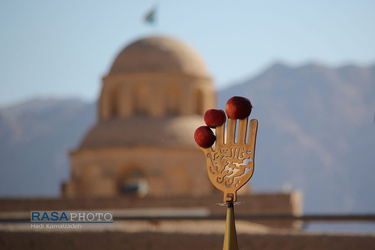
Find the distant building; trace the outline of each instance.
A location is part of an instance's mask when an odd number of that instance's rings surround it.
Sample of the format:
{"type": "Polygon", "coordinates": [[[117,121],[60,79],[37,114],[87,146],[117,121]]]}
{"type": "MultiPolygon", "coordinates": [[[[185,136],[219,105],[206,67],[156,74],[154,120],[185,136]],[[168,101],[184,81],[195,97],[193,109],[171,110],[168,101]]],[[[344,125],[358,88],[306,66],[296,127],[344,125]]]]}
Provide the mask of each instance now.
{"type": "Polygon", "coordinates": [[[98,106],[98,121],[83,139],[78,149],[70,153],[71,165],[71,178],[63,187],[63,196],[68,197],[105,197],[130,194],[136,194],[140,196],[166,196],[187,195],[200,196],[215,192],[207,176],[204,154],[195,144],[193,137],[195,129],[203,124],[203,115],[205,110],[215,107],[215,93],[211,79],[202,60],[196,51],[182,42],[167,37],[148,37],[134,42],[123,49],[116,58],[107,76],[103,77],[103,84],[98,106]]]}
{"type": "MultiPolygon", "coordinates": [[[[107,76],[103,77],[103,84],[98,106],[98,120],[85,136],[76,150],[70,153],[71,167],[71,177],[62,187],[63,197],[51,198],[0,199],[0,217],[4,218],[30,221],[30,211],[79,211],[83,210],[102,211],[113,211],[116,222],[110,225],[99,225],[59,234],[51,234],[51,228],[44,231],[58,238],[47,237],[41,230],[36,234],[35,229],[19,224],[0,224],[0,231],[4,237],[0,241],[8,245],[17,245],[20,250],[36,246],[43,248],[47,245],[62,246],[54,244],[55,240],[67,242],[71,246],[79,248],[108,247],[113,248],[148,249],[152,246],[162,249],[170,248],[175,249],[219,249],[222,245],[226,220],[216,219],[225,214],[226,208],[215,204],[222,201],[223,194],[210,183],[206,168],[206,160],[203,152],[194,142],[193,134],[197,127],[204,125],[203,116],[205,110],[215,107],[215,94],[212,81],[197,53],[188,46],[178,41],[163,37],[150,37],[135,41],[125,48],[116,58],[107,76]],[[111,238],[102,245],[100,241],[111,238]],[[8,238],[7,233],[15,236],[8,238]]],[[[293,249],[291,245],[301,246],[301,241],[307,242],[297,229],[301,226],[300,221],[277,219],[269,221],[263,219],[254,221],[236,218],[240,245],[257,249],[267,243],[279,247],[281,237],[285,237],[285,232],[299,232],[294,236],[286,239],[280,248],[293,249]],[[262,236],[261,243],[253,245],[254,240],[262,236]]],[[[244,186],[239,193],[239,200],[245,204],[236,206],[236,216],[275,216],[300,215],[302,198],[300,192],[282,193],[265,193],[249,194],[248,186],[244,186]]]]}
{"type": "MultiPolygon", "coordinates": [[[[136,208],[142,213],[143,209],[151,209],[156,216],[159,210],[181,212],[185,207],[193,211],[198,208],[210,214],[217,214],[222,209],[215,208],[215,202],[222,201],[222,193],[211,184],[208,175],[204,153],[195,143],[193,136],[196,129],[204,124],[203,116],[206,110],[216,106],[216,95],[212,81],[200,56],[189,46],[179,41],[164,37],[148,37],[136,41],[125,47],[116,58],[107,76],[103,77],[103,84],[98,106],[98,120],[83,138],[78,148],[70,153],[71,167],[71,177],[63,186],[63,198],[49,201],[44,206],[54,207],[62,200],[69,201],[69,207],[82,207],[89,208],[108,207],[121,209],[127,213],[127,209],[136,208]]],[[[238,214],[299,214],[301,210],[301,197],[298,192],[288,193],[249,194],[249,186],[245,185],[238,192],[240,201],[248,201],[250,206],[240,206],[236,209],[238,214]]],[[[272,226],[291,228],[299,227],[294,221],[283,222],[279,221],[272,226]]],[[[185,215],[191,213],[183,210],[185,215]]]]}

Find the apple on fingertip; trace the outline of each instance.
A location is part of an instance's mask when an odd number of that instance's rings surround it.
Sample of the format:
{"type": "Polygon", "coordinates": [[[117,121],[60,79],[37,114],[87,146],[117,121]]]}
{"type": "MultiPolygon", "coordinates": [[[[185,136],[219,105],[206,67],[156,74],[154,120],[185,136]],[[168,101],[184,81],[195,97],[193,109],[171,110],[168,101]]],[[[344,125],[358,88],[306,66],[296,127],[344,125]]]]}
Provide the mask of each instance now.
{"type": "Polygon", "coordinates": [[[252,105],[249,99],[239,96],[234,96],[227,101],[225,108],[226,113],[228,116],[228,118],[235,119],[244,119],[249,116],[252,110],[252,105]]]}
{"type": "Polygon", "coordinates": [[[226,115],[224,111],[219,109],[210,109],[206,111],[204,116],[204,120],[207,126],[214,128],[220,126],[225,123],[226,119],[226,115]]]}
{"type": "Polygon", "coordinates": [[[216,137],[211,129],[207,126],[199,126],[201,127],[197,128],[194,134],[194,138],[197,145],[203,148],[207,148],[211,147],[214,143],[216,139],[216,137]]]}

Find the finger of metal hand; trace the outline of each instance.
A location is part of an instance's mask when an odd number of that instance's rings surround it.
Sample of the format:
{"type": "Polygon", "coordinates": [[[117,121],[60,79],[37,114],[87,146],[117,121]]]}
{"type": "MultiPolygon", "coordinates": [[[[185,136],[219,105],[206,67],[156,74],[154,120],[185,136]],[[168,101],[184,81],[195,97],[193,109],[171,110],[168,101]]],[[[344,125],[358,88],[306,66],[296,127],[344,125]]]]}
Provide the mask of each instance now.
{"type": "Polygon", "coordinates": [[[247,145],[248,144],[252,146],[255,147],[257,131],[258,125],[258,121],[256,119],[252,119],[250,122],[249,131],[249,136],[247,145]]]}
{"type": "Polygon", "coordinates": [[[224,145],[225,131],[225,122],[224,124],[218,127],[217,126],[215,130],[216,138],[216,146],[219,146],[224,145]]]}
{"type": "Polygon", "coordinates": [[[238,132],[238,136],[237,143],[242,144],[246,143],[247,130],[248,120],[248,116],[247,118],[239,120],[238,132]]]}
{"type": "Polygon", "coordinates": [[[228,118],[227,127],[227,137],[226,144],[234,143],[235,141],[235,137],[236,121],[238,120],[234,119],[228,118]]]}

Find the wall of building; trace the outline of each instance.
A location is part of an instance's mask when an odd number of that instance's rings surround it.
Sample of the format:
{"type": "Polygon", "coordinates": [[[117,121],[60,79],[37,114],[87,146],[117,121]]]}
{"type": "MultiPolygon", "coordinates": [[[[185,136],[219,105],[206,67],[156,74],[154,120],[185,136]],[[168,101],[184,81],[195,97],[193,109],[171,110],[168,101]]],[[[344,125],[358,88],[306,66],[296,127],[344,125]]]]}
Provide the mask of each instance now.
{"type": "MultiPolygon", "coordinates": [[[[2,232],[0,235],[0,249],[52,249],[56,250],[63,249],[135,249],[139,250],[180,249],[222,249],[223,239],[223,235],[219,234],[192,234],[154,233],[150,232],[144,233],[105,232],[76,232],[54,233],[20,232],[2,232]]],[[[351,235],[327,234],[287,233],[289,234],[239,234],[238,239],[239,249],[264,250],[298,250],[352,250],[356,249],[367,250],[374,249],[375,245],[375,235],[351,235]]]]}
{"type": "Polygon", "coordinates": [[[121,195],[121,186],[125,183],[127,178],[132,172],[139,171],[142,175],[148,189],[144,196],[148,197],[153,196],[167,196],[186,195],[200,196],[212,193],[213,188],[206,175],[205,163],[201,150],[197,149],[161,148],[141,148],[112,148],[90,149],[81,150],[71,155],[72,168],[71,171],[71,181],[64,186],[64,195],[67,197],[80,197],[85,196],[89,197],[112,196],[116,196],[121,195]]]}

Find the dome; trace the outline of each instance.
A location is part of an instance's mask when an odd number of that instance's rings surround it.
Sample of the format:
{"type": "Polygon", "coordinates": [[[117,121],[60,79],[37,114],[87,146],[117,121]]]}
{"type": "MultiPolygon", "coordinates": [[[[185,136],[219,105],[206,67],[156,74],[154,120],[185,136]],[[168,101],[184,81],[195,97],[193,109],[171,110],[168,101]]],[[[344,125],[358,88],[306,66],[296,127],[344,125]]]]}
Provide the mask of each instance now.
{"type": "Polygon", "coordinates": [[[110,70],[109,75],[125,73],[150,72],[156,72],[179,73],[197,76],[206,76],[208,75],[203,61],[197,52],[189,46],[177,40],[164,37],[155,36],[153,37],[149,37],[138,40],[132,43],[123,49],[116,58],[110,70]]]}
{"type": "Polygon", "coordinates": [[[146,147],[190,147],[195,146],[193,135],[197,127],[201,126],[202,122],[202,116],[196,116],[171,117],[165,118],[154,118],[142,116],[138,116],[131,119],[112,119],[100,122],[93,127],[85,137],[79,148],[116,147],[135,147],[139,146],[146,147]]]}

